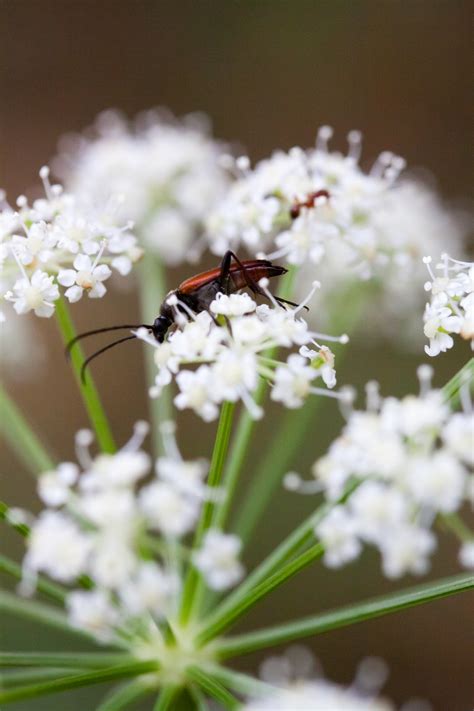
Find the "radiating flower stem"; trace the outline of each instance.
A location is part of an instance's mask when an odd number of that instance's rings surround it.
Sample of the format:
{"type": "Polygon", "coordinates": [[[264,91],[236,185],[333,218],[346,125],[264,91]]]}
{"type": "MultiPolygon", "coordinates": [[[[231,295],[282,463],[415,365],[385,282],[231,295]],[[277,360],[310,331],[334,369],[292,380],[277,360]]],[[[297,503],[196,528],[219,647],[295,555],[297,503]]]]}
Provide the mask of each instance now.
{"type": "MultiPolygon", "coordinates": [[[[112,433],[102,404],[91,374],[89,372],[84,383],[81,379],[81,368],[84,362],[84,355],[81,347],[78,342],[71,350],[71,359],[79,388],[92,426],[95,432],[99,446],[103,452],[114,453],[116,448],[112,433]]],[[[75,337],[76,333],[66,300],[62,297],[56,301],[56,307],[55,311],[58,323],[65,345],[75,337]]]]}
{"type": "MultiPolygon", "coordinates": [[[[56,608],[46,604],[35,601],[24,599],[10,593],[4,591],[0,591],[0,612],[19,616],[60,630],[65,633],[83,638],[96,643],[96,639],[94,635],[82,629],[74,627],[70,624],[65,614],[56,608]]],[[[126,645],[121,645],[116,642],[110,647],[119,648],[126,645]]]]}
{"type": "Polygon", "coordinates": [[[38,668],[31,668],[24,669],[10,673],[2,673],[0,679],[2,688],[6,689],[19,686],[23,684],[31,684],[49,679],[54,679],[69,674],[73,674],[76,669],[63,666],[62,667],[38,668]]]}
{"type": "MultiPolygon", "coordinates": [[[[220,416],[208,478],[208,486],[213,488],[220,486],[225,459],[227,453],[235,408],[235,403],[224,402],[221,408],[220,416]]],[[[199,603],[203,583],[200,573],[191,565],[184,585],[180,615],[181,624],[186,624],[189,620],[192,613],[199,603]]],[[[199,547],[206,532],[209,528],[213,520],[213,513],[217,502],[210,500],[204,503],[192,546],[194,550],[199,547]]]]}
{"type": "Polygon", "coordinates": [[[195,705],[195,711],[209,711],[209,707],[207,703],[204,695],[200,688],[196,686],[192,686],[189,690],[189,693],[195,705]]]}
{"type": "Polygon", "coordinates": [[[163,688],[160,693],[158,698],[153,708],[153,711],[167,711],[168,709],[172,710],[172,705],[179,691],[179,687],[175,686],[169,686],[163,688]]]}
{"type": "Polygon", "coordinates": [[[36,476],[43,472],[54,468],[53,460],[39,438],[5,390],[0,385],[0,428],[3,436],[29,471],[36,476]]]}
{"type": "Polygon", "coordinates": [[[99,683],[105,683],[120,678],[135,676],[157,671],[159,667],[157,661],[135,661],[126,664],[113,666],[108,668],[72,675],[49,681],[40,682],[36,684],[21,686],[17,688],[4,691],[0,691],[0,702],[5,703],[50,694],[99,683]]]}
{"type": "MultiPolygon", "coordinates": [[[[48,579],[38,576],[36,582],[36,589],[41,593],[58,603],[63,604],[67,593],[67,589],[55,583],[50,582],[48,579]]],[[[23,572],[21,566],[6,556],[0,554],[0,572],[6,573],[14,577],[19,580],[21,580],[23,576],[23,572]]],[[[21,603],[21,598],[18,599],[21,603]]]]}
{"type": "Polygon", "coordinates": [[[337,629],[367,620],[372,619],[463,592],[474,589],[474,576],[470,574],[463,574],[453,577],[447,578],[373,599],[362,603],[351,605],[329,612],[307,617],[287,623],[224,639],[217,642],[216,647],[219,658],[224,659],[252,652],[256,650],[269,647],[337,629]]]}
{"type": "Polygon", "coordinates": [[[453,410],[459,405],[460,399],[460,394],[463,386],[469,385],[469,389],[472,391],[474,387],[474,357],[471,357],[469,361],[443,386],[442,391],[445,399],[450,405],[453,410]]]}
{"type": "Polygon", "coordinates": [[[150,685],[139,679],[129,682],[117,688],[115,688],[108,694],[102,703],[97,706],[95,711],[120,711],[128,706],[132,703],[141,699],[151,694],[153,690],[150,685]]]}
{"type": "MultiPolygon", "coordinates": [[[[244,545],[249,541],[254,530],[268,505],[275,490],[281,482],[284,475],[289,469],[294,456],[300,448],[311,427],[315,428],[320,410],[325,401],[322,397],[311,398],[297,411],[284,411],[276,430],[256,467],[244,499],[236,517],[235,524],[232,528],[242,538],[244,545]]],[[[338,299],[334,306],[328,319],[333,334],[352,333],[361,318],[371,292],[369,289],[362,289],[357,285],[350,288],[342,301],[338,299]]],[[[338,368],[348,352],[348,347],[335,344],[333,350],[336,356],[336,364],[338,368]]]]}
{"type": "Polygon", "coordinates": [[[120,663],[122,664],[136,661],[136,658],[128,654],[120,652],[89,652],[85,653],[79,652],[60,652],[56,653],[44,652],[0,652],[0,666],[5,667],[64,667],[82,669],[88,669],[105,668],[120,663]]]}
{"type": "Polygon", "coordinates": [[[270,692],[275,690],[275,687],[261,681],[252,676],[226,668],[226,667],[215,664],[209,666],[209,670],[213,677],[227,687],[239,693],[253,697],[257,697],[268,694],[270,692]]]}
{"type": "Polygon", "coordinates": [[[279,571],[259,584],[247,595],[224,612],[218,612],[208,620],[204,631],[198,636],[196,641],[198,645],[204,645],[228,628],[251,607],[277,587],[288,580],[317,559],[321,557],[324,552],[323,544],[315,544],[292,561],[283,566],[279,571]]]}
{"type": "MultiPolygon", "coordinates": [[[[141,316],[143,323],[152,324],[159,313],[160,306],[166,294],[166,280],[164,267],[158,256],[149,253],[140,266],[139,286],[140,292],[141,316]]],[[[166,387],[158,398],[149,398],[151,426],[151,436],[154,454],[163,454],[163,445],[159,427],[162,422],[173,419],[171,400],[171,385],[166,387]]],[[[147,385],[150,386],[154,384],[157,369],[154,359],[154,348],[145,347],[144,351],[147,385]]]]}
{"type": "MultiPolygon", "coordinates": [[[[223,528],[229,512],[230,507],[237,485],[246,454],[248,450],[256,422],[250,415],[247,409],[242,409],[237,425],[223,479],[225,486],[225,494],[223,500],[216,509],[216,514],[213,523],[217,528],[223,528]]],[[[296,267],[291,267],[283,279],[278,295],[285,299],[290,299],[293,291],[293,286],[296,275],[296,267]]],[[[267,387],[266,382],[262,377],[253,396],[258,407],[262,404],[267,387]]],[[[266,354],[272,359],[277,349],[273,348],[266,354]]]]}
{"type": "Polygon", "coordinates": [[[187,674],[190,679],[196,683],[208,694],[222,704],[224,708],[233,710],[239,708],[241,705],[240,701],[234,696],[218,681],[210,674],[209,674],[201,668],[195,667],[191,667],[187,670],[187,674]]]}

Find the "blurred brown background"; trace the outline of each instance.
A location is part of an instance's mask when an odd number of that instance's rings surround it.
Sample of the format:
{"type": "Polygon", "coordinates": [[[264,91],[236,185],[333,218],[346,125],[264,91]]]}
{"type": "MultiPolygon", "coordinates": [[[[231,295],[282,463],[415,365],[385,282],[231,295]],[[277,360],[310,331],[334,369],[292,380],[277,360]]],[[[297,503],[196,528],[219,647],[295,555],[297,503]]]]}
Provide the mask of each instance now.
{"type": "MultiPolygon", "coordinates": [[[[0,0],[1,144],[1,183],[12,199],[35,185],[38,168],[52,158],[60,134],[88,126],[100,110],[116,106],[130,115],[156,105],[168,106],[177,114],[201,109],[211,115],[217,137],[241,143],[255,159],[277,147],[312,144],[317,127],[327,122],[336,128],[335,142],[343,149],[346,131],[357,127],[365,133],[364,162],[369,165],[380,151],[388,148],[406,157],[410,166],[421,166],[434,175],[443,196],[457,204],[470,203],[472,99],[469,80],[472,3],[467,0],[252,1],[62,0],[0,0]]],[[[472,613],[466,595],[316,638],[312,645],[329,677],[349,683],[358,661],[369,653],[384,656],[392,671],[386,690],[398,703],[414,695],[430,699],[436,711],[464,711],[472,707],[472,613]]],[[[33,380],[10,379],[7,387],[61,458],[72,458],[72,434],[87,423],[52,320],[37,324],[48,347],[46,361],[33,380]]],[[[369,554],[360,562],[334,574],[317,565],[259,606],[240,629],[286,619],[374,595],[392,588],[378,573],[378,563],[369,554]]],[[[96,363],[95,374],[119,442],[125,440],[135,419],[146,416],[147,401],[139,346],[129,346],[96,363]]],[[[388,345],[370,346],[358,339],[338,379],[360,385],[372,378],[380,379],[385,393],[403,394],[415,388],[415,366],[424,360],[423,353],[407,354],[388,345]]],[[[277,498],[246,561],[250,567],[310,509],[311,501],[285,494],[277,498]]],[[[137,318],[137,298],[134,292],[115,292],[99,303],[85,300],[73,309],[79,329],[137,318]]],[[[2,455],[4,498],[12,503],[37,508],[31,479],[8,451],[2,455]]],[[[69,641],[9,619],[3,626],[11,648],[57,649],[69,641]]],[[[15,706],[24,710],[93,708],[103,689],[37,700],[15,706]]],[[[326,422],[313,434],[311,450],[302,452],[294,468],[304,472],[342,426],[335,408],[328,407],[326,422]]],[[[191,417],[182,418],[181,440],[186,454],[206,455],[214,430],[191,417]]],[[[467,347],[439,357],[436,362],[436,384],[443,384],[469,356],[467,347]]],[[[437,577],[456,572],[456,545],[446,536],[430,573],[437,577]]],[[[250,479],[258,448],[272,443],[269,424],[261,426],[244,474],[250,479]]],[[[242,659],[241,668],[255,670],[259,655],[242,659]]],[[[21,549],[15,537],[8,535],[6,545],[19,557],[21,549]]],[[[169,276],[172,285],[182,272],[169,276]]]]}

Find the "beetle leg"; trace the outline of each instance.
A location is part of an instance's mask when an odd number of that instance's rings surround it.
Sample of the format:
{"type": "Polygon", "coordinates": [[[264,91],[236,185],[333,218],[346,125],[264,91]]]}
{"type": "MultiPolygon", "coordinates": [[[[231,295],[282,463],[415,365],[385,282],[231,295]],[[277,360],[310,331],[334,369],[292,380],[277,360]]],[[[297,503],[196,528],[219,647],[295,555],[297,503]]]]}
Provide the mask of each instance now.
{"type": "Polygon", "coordinates": [[[230,282],[230,268],[233,256],[235,257],[232,251],[228,250],[224,255],[221,264],[221,270],[219,278],[219,282],[223,293],[229,296],[230,282]]]}

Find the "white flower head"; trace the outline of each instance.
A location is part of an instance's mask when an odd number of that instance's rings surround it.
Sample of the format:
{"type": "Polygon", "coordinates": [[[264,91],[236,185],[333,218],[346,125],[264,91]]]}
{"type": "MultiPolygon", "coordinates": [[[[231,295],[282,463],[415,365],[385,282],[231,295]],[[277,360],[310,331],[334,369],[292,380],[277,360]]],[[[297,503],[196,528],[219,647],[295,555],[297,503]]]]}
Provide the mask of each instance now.
{"type": "Polygon", "coordinates": [[[241,541],[237,536],[223,533],[211,529],[206,533],[201,549],[195,552],[193,556],[193,563],[203,575],[208,586],[215,590],[224,590],[234,585],[242,578],[244,571],[242,564],[237,560],[241,547],[241,541]]]}
{"type": "Polygon", "coordinates": [[[131,224],[121,224],[114,213],[113,199],[101,205],[92,194],[87,200],[63,191],[60,185],[51,185],[49,178],[49,168],[43,167],[40,172],[45,192],[45,198],[37,199],[30,205],[24,196],[17,199],[18,213],[14,213],[15,219],[1,220],[13,212],[8,206],[0,213],[0,224],[4,224],[5,230],[0,247],[0,259],[2,263],[2,293],[5,299],[12,302],[17,313],[24,314],[33,311],[38,317],[51,317],[61,293],[60,287],[65,287],[65,296],[71,302],[76,302],[86,293],[92,298],[102,298],[106,292],[105,281],[111,276],[113,268],[122,275],[130,271],[132,264],[140,258],[142,253],[130,231],[131,224]]]}
{"type": "Polygon", "coordinates": [[[157,254],[165,264],[175,265],[187,260],[193,262],[205,246],[204,222],[208,214],[219,202],[225,193],[230,176],[222,161],[224,146],[212,140],[203,117],[191,116],[178,120],[163,111],[150,111],[129,122],[116,112],[106,111],[98,116],[95,126],[84,136],[78,136],[64,140],[60,146],[61,152],[55,163],[56,170],[64,177],[67,187],[83,201],[94,200],[106,204],[114,197],[118,221],[124,222],[133,221],[144,248],[157,254]]]}

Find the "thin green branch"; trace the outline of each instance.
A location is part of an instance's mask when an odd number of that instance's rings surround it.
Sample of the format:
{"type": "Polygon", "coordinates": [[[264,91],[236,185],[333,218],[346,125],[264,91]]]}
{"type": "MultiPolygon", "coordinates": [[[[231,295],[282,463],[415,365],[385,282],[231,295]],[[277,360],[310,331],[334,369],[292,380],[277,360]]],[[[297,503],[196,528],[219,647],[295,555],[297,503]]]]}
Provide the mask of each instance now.
{"type": "Polygon", "coordinates": [[[204,694],[198,686],[191,686],[188,690],[191,697],[194,702],[195,706],[195,711],[209,711],[209,707],[206,701],[204,694]]]}
{"type": "Polygon", "coordinates": [[[201,668],[195,667],[190,667],[187,671],[188,677],[197,684],[208,694],[222,704],[225,708],[233,710],[239,708],[241,705],[240,701],[234,696],[218,681],[216,679],[201,668]]]}
{"type": "Polygon", "coordinates": [[[0,691],[0,702],[6,703],[69,690],[85,686],[111,681],[115,679],[135,676],[158,671],[158,663],[155,661],[135,661],[135,662],[122,665],[117,665],[106,669],[96,670],[80,674],[76,674],[53,680],[38,683],[4,691],[0,691]]]}
{"type": "MultiPolygon", "coordinates": [[[[36,583],[36,588],[38,592],[42,593],[53,601],[63,604],[67,593],[67,589],[44,578],[38,575],[36,583]]],[[[0,554],[0,571],[9,575],[21,581],[23,573],[21,566],[6,556],[0,554]]]]}
{"type": "MultiPolygon", "coordinates": [[[[223,479],[225,488],[223,500],[216,509],[215,526],[222,529],[226,521],[244,462],[249,449],[251,439],[256,423],[245,407],[241,412],[234,437],[223,479]]],[[[284,299],[291,298],[297,270],[292,266],[282,281],[280,296],[284,299]]],[[[262,377],[253,396],[257,405],[261,405],[265,395],[267,387],[266,381],[262,377]]],[[[277,350],[273,348],[266,354],[269,358],[273,358],[277,350]]]]}
{"type": "Polygon", "coordinates": [[[0,520],[5,521],[8,525],[25,538],[29,536],[30,529],[27,525],[23,523],[15,522],[15,517],[10,515],[10,507],[4,502],[0,500],[0,520]]]}
{"type": "Polygon", "coordinates": [[[34,476],[38,476],[42,472],[54,469],[53,460],[30,424],[26,420],[17,406],[0,385],[0,429],[4,438],[26,467],[34,476]]]}
{"type": "Polygon", "coordinates": [[[129,682],[115,689],[113,689],[99,705],[95,711],[120,711],[134,702],[139,700],[151,694],[153,690],[150,684],[141,679],[137,679],[129,682]]]}
{"type": "MultiPolygon", "coordinates": [[[[213,489],[220,485],[225,458],[227,453],[232,425],[235,403],[224,402],[222,406],[208,478],[208,486],[213,489]]],[[[187,624],[194,610],[198,607],[203,586],[202,578],[198,570],[191,565],[184,586],[180,615],[181,624],[187,624]]],[[[193,549],[196,550],[200,545],[213,520],[214,510],[216,503],[212,500],[207,500],[204,504],[194,538],[193,549]]]]}
{"type": "MultiPolygon", "coordinates": [[[[117,450],[109,424],[91,373],[88,373],[85,383],[81,378],[81,369],[85,359],[80,343],[76,343],[71,350],[70,356],[77,382],[92,426],[95,432],[99,446],[103,452],[113,453],[117,450]]],[[[76,331],[65,299],[62,297],[55,302],[56,307],[55,311],[59,327],[65,345],[76,337],[76,331]]]]}
{"type": "MultiPolygon", "coordinates": [[[[166,277],[162,262],[156,254],[148,253],[141,263],[139,284],[142,322],[152,324],[159,314],[159,310],[166,293],[166,277]]],[[[163,453],[163,445],[159,427],[165,421],[173,419],[171,403],[171,386],[165,387],[159,398],[149,398],[149,402],[151,425],[151,435],[153,450],[156,455],[163,453]]],[[[144,344],[144,353],[147,384],[150,388],[154,383],[157,369],[154,359],[154,349],[144,344]]]]}
{"type": "Polygon", "coordinates": [[[276,689],[272,686],[257,679],[247,674],[241,673],[216,664],[211,664],[206,667],[215,679],[228,688],[233,690],[241,694],[255,697],[267,695],[276,689]]]}
{"type": "Polygon", "coordinates": [[[271,554],[254,569],[239,586],[221,603],[210,617],[205,619],[202,628],[206,629],[209,622],[234,609],[236,605],[241,603],[245,598],[251,594],[253,589],[281,569],[283,565],[297,553],[314,540],[314,530],[317,525],[334,506],[345,501],[357,485],[357,482],[351,482],[347,487],[342,496],[336,501],[323,504],[295,529],[287,537],[271,554]]]}
{"type": "Polygon", "coordinates": [[[205,644],[227,629],[252,606],[265,596],[316,560],[321,557],[324,551],[322,544],[315,544],[295,559],[281,568],[278,572],[259,584],[245,596],[224,612],[218,612],[207,621],[204,631],[196,638],[196,643],[200,646],[205,644]]]}
{"type": "MultiPolygon", "coordinates": [[[[275,490],[280,484],[285,473],[289,470],[296,454],[300,449],[311,427],[315,427],[317,418],[325,401],[323,396],[310,398],[298,411],[285,411],[282,415],[276,430],[272,437],[271,444],[265,450],[256,467],[244,499],[236,517],[234,529],[246,545],[253,533],[269,503],[275,490]]],[[[373,291],[370,287],[363,288],[359,284],[350,286],[333,304],[327,320],[331,325],[331,332],[336,335],[353,332],[361,318],[368,300],[373,291]]],[[[335,343],[332,348],[336,356],[336,365],[338,369],[349,351],[348,347],[335,343]]]]}
{"type": "Polygon", "coordinates": [[[137,661],[130,655],[119,652],[111,653],[100,653],[60,652],[56,653],[44,652],[35,653],[25,652],[0,652],[0,667],[29,667],[33,666],[46,667],[64,667],[82,669],[104,668],[119,663],[129,663],[137,661]]]}
{"type": "Polygon", "coordinates": [[[69,634],[95,641],[95,639],[92,635],[81,629],[71,626],[67,619],[66,615],[57,609],[43,603],[24,599],[4,591],[0,591],[0,611],[20,616],[58,629],[69,634]]]}
{"type": "Polygon", "coordinates": [[[54,679],[59,677],[63,677],[67,674],[73,674],[76,669],[63,666],[61,667],[54,667],[42,669],[37,669],[33,668],[23,669],[9,673],[2,673],[0,676],[0,688],[6,689],[19,686],[23,684],[31,684],[43,681],[49,679],[54,679]]]}
{"type": "Polygon", "coordinates": [[[179,691],[179,686],[167,686],[162,689],[156,702],[153,708],[153,711],[166,711],[172,708],[171,703],[172,705],[179,691]]]}
{"type": "Polygon", "coordinates": [[[439,599],[474,589],[474,576],[470,574],[462,574],[387,595],[325,613],[307,617],[284,624],[255,631],[221,640],[216,643],[216,651],[220,659],[225,659],[276,645],[319,634],[403,610],[439,599]]]}
{"type": "Polygon", "coordinates": [[[454,409],[460,404],[460,394],[463,386],[469,385],[469,388],[472,393],[474,386],[474,357],[471,357],[469,361],[443,386],[442,391],[445,401],[449,403],[452,409],[454,409]]]}

